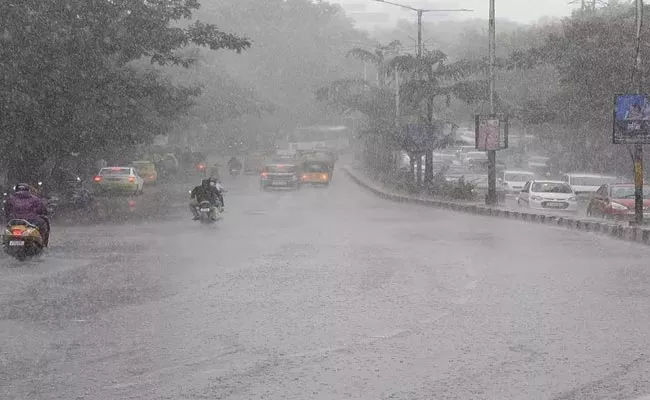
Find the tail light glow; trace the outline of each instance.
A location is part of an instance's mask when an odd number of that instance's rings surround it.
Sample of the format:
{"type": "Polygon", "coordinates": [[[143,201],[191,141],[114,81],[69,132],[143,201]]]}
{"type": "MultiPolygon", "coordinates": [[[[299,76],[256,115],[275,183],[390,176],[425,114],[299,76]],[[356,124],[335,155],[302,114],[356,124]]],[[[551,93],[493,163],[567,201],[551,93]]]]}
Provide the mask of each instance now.
{"type": "Polygon", "coordinates": [[[95,176],[93,179],[93,181],[97,182],[101,182],[102,178],[101,176],[95,176]]]}
{"type": "Polygon", "coordinates": [[[267,172],[263,172],[259,175],[261,175],[261,177],[267,177],[268,175],[268,173],[267,172]]]}
{"type": "Polygon", "coordinates": [[[11,230],[11,235],[14,236],[21,236],[23,234],[24,230],[18,229],[15,229],[11,230]]]}
{"type": "Polygon", "coordinates": [[[130,176],[129,175],[128,180],[130,183],[136,182],[134,181],[136,180],[135,177],[131,176],[130,176]]]}
{"type": "Polygon", "coordinates": [[[321,179],[327,180],[328,179],[328,175],[326,174],[322,174],[321,177],[321,179]]]}
{"type": "Polygon", "coordinates": [[[198,170],[202,170],[206,167],[202,164],[198,164],[197,167],[198,170]]]}

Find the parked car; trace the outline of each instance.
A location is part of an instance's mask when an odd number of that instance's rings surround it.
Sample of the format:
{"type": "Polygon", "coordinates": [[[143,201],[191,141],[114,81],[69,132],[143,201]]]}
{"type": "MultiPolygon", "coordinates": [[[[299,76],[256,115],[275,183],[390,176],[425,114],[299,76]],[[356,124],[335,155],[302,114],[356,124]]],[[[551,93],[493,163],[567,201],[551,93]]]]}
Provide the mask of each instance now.
{"type": "Polygon", "coordinates": [[[597,174],[581,173],[567,173],[562,175],[561,180],[567,183],[571,186],[578,197],[589,197],[594,193],[604,184],[620,183],[622,180],[616,177],[597,174]]]}
{"type": "Polygon", "coordinates": [[[545,180],[531,180],[526,183],[520,193],[517,199],[517,204],[521,207],[544,210],[560,211],[577,212],[577,201],[576,196],[572,188],[566,182],[545,180]]]}
{"type": "MultiPolygon", "coordinates": [[[[465,182],[470,183],[474,186],[473,192],[480,200],[484,199],[488,192],[488,174],[476,175],[471,175],[466,175],[464,178],[465,182]]],[[[496,188],[497,198],[499,202],[505,202],[506,198],[506,192],[503,186],[497,181],[496,188]]]]}
{"type": "MultiPolygon", "coordinates": [[[[605,184],[600,186],[591,199],[587,207],[587,216],[602,217],[606,219],[629,220],[634,219],[635,213],[635,185],[631,183],[623,184],[605,184]]],[[[644,184],[644,198],[643,202],[644,214],[644,219],[650,218],[650,188],[644,184]]]]}
{"type": "Polygon", "coordinates": [[[487,162],[488,159],[487,152],[481,151],[473,151],[462,154],[461,160],[462,164],[466,166],[470,166],[477,163],[487,162]]]}
{"type": "Polygon", "coordinates": [[[499,180],[502,185],[505,192],[509,195],[518,195],[523,188],[526,182],[534,179],[536,175],[532,172],[528,171],[508,170],[504,170],[500,175],[499,180]]]}

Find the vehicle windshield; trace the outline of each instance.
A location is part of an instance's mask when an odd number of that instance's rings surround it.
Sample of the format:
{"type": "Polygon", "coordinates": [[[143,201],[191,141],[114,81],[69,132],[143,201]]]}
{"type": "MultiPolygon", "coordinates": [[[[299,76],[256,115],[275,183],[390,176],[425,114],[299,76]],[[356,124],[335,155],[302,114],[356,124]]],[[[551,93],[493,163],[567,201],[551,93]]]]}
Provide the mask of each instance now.
{"type": "Polygon", "coordinates": [[[504,179],[505,181],[520,182],[526,182],[533,179],[534,178],[534,174],[514,173],[505,173],[504,179]]]}
{"type": "Polygon", "coordinates": [[[304,164],[303,169],[306,172],[328,172],[329,170],[328,166],[326,164],[318,163],[308,163],[304,164]]]}
{"type": "Polygon", "coordinates": [[[271,165],[264,168],[264,172],[273,173],[290,173],[295,172],[295,166],[291,165],[271,165]]]}
{"type": "MultiPolygon", "coordinates": [[[[635,190],[634,186],[630,185],[631,186],[611,186],[611,199],[631,199],[635,198],[635,190]]],[[[650,198],[650,187],[644,185],[644,189],[643,193],[645,198],[650,198]]]]}
{"type": "Polygon", "coordinates": [[[571,178],[571,184],[575,186],[600,186],[607,183],[614,183],[618,181],[618,178],[606,177],[585,177],[575,176],[571,178]]]}
{"type": "Polygon", "coordinates": [[[543,193],[572,193],[572,189],[569,185],[565,183],[543,182],[535,182],[532,187],[532,192],[543,193]]]}
{"type": "Polygon", "coordinates": [[[142,171],[153,171],[155,168],[156,167],[152,164],[147,163],[145,164],[139,164],[135,163],[134,166],[137,170],[142,171]]]}
{"type": "Polygon", "coordinates": [[[100,171],[99,175],[129,175],[130,173],[130,169],[128,168],[107,168],[100,170],[100,171]]]}

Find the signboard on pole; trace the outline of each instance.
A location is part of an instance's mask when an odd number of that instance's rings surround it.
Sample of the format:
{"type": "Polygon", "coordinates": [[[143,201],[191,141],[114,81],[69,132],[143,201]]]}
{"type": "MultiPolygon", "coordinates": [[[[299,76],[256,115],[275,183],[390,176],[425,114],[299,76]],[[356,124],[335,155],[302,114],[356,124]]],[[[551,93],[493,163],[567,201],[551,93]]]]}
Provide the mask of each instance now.
{"type": "Polygon", "coordinates": [[[480,151],[500,150],[508,148],[508,122],[506,118],[501,115],[494,114],[492,115],[476,115],[475,120],[475,148],[480,151]]]}
{"type": "Polygon", "coordinates": [[[613,144],[650,144],[650,96],[646,94],[624,94],[615,96],[614,114],[613,117],[613,144]]]}
{"type": "Polygon", "coordinates": [[[414,123],[410,123],[405,125],[405,149],[412,151],[423,151],[429,147],[430,137],[429,130],[430,130],[428,126],[424,124],[414,123]]]}

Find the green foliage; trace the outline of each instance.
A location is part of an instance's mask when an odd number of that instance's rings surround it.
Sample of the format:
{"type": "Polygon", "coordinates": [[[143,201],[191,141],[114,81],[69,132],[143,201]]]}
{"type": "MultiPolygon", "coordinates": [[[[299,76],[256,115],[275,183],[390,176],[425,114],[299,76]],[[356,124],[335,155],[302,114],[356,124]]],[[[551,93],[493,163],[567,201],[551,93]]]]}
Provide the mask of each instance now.
{"type": "Polygon", "coordinates": [[[214,49],[230,49],[240,52],[251,45],[247,39],[220,31],[216,26],[196,21],[185,28],[171,26],[176,20],[189,18],[199,6],[197,0],[174,0],[158,2],[143,0],[69,0],[64,2],[56,0],[23,0],[0,2],[0,24],[4,29],[0,42],[0,73],[3,79],[0,89],[0,107],[4,110],[0,130],[1,159],[6,163],[23,162],[27,170],[48,158],[63,156],[72,152],[79,152],[90,157],[123,147],[146,142],[155,134],[164,133],[170,121],[187,112],[192,105],[192,98],[200,93],[198,87],[176,87],[154,70],[142,71],[133,65],[134,61],[145,59],[154,64],[189,66],[194,61],[177,51],[190,43],[214,49]]]}

